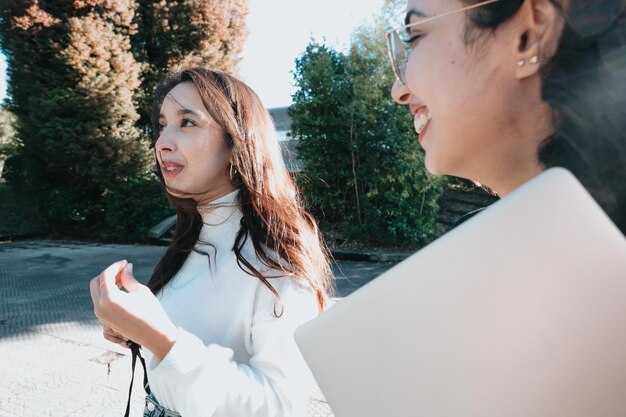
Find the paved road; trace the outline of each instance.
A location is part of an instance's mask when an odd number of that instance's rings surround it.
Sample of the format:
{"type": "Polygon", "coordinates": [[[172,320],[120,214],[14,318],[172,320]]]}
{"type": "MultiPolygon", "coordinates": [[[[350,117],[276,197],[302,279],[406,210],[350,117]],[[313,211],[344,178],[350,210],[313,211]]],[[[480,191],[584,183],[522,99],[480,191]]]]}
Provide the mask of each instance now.
{"type": "MultiPolygon", "coordinates": [[[[100,326],[94,316],[88,289],[89,280],[109,264],[123,258],[133,262],[136,277],[145,283],[165,248],[156,246],[118,245],[35,240],[0,244],[0,417],[123,416],[130,377],[130,358],[127,351],[102,339],[100,326]]],[[[389,263],[345,262],[334,265],[339,296],[345,296],[366,283],[393,265],[389,263]]],[[[133,395],[131,416],[141,416],[143,408],[143,392],[139,382],[133,395]]],[[[141,381],[141,373],[135,379],[141,381]]]]}

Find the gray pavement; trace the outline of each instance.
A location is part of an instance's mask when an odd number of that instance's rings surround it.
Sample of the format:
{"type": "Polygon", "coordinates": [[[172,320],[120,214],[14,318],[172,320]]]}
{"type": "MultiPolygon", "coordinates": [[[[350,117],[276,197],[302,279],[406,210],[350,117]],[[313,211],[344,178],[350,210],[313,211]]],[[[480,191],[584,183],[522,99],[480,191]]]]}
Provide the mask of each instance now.
{"type": "MultiPolygon", "coordinates": [[[[165,248],[158,246],[122,245],[40,240],[31,240],[9,243],[0,243],[0,417],[122,416],[125,408],[130,377],[130,356],[128,351],[103,339],[100,325],[94,316],[88,286],[90,279],[111,263],[125,258],[133,263],[135,275],[145,283],[165,248]]],[[[369,262],[339,261],[334,265],[339,297],[346,296],[392,266],[390,262],[373,263],[369,262]]],[[[141,385],[142,371],[138,370],[130,416],[142,416],[144,394],[141,385]]]]}

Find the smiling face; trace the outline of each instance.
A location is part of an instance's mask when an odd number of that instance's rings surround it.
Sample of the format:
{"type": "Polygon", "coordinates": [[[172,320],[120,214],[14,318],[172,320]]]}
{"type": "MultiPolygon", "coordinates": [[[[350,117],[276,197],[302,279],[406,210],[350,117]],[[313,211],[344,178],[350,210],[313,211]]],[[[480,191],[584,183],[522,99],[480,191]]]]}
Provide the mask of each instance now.
{"type": "Polygon", "coordinates": [[[224,131],[209,115],[195,86],[190,82],[182,82],[173,88],[165,98],[161,107],[159,116],[160,134],[155,146],[160,167],[168,192],[178,197],[191,197],[200,203],[211,201],[234,190],[229,177],[229,171],[231,152],[226,143],[224,131]]]}
{"type": "MultiPolygon", "coordinates": [[[[493,187],[498,185],[498,177],[516,175],[522,170],[538,172],[537,148],[541,137],[546,137],[539,131],[545,125],[535,121],[534,126],[523,126],[526,120],[536,120],[538,115],[533,108],[540,99],[538,80],[519,79],[516,68],[518,21],[514,18],[498,27],[493,33],[483,33],[479,39],[469,41],[468,37],[475,36],[478,32],[468,32],[467,12],[459,12],[411,27],[401,36],[410,41],[410,50],[406,73],[406,86],[396,79],[391,94],[396,102],[407,105],[415,118],[415,128],[419,134],[419,141],[425,152],[426,169],[435,174],[446,174],[472,179],[493,187]],[[533,140],[521,140],[529,135],[534,136],[533,140]],[[529,94],[537,99],[526,99],[529,94]]],[[[457,0],[409,0],[407,6],[407,23],[412,23],[468,6],[457,0]]]]}

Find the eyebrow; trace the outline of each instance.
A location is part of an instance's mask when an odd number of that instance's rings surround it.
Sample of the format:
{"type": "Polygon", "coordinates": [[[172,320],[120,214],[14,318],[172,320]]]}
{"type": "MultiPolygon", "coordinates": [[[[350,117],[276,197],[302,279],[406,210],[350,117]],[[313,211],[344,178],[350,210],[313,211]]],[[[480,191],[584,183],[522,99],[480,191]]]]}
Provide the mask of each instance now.
{"type": "Polygon", "coordinates": [[[424,13],[420,11],[415,9],[412,9],[407,12],[407,13],[404,20],[406,26],[410,24],[410,19],[412,16],[416,16],[422,18],[424,18],[428,16],[424,13]]]}
{"type": "MultiPolygon", "coordinates": [[[[178,116],[189,115],[193,115],[198,117],[202,119],[206,117],[201,113],[200,112],[184,108],[182,108],[177,111],[178,116]]],[[[160,113],[158,118],[163,118],[166,116],[162,113],[160,113]]]]}

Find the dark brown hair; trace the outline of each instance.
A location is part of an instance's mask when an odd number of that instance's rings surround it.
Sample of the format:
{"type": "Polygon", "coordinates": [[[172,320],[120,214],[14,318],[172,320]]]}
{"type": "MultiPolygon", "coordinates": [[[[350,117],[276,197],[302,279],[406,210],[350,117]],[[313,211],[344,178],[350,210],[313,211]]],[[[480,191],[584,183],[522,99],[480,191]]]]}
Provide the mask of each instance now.
{"type": "MultiPolygon", "coordinates": [[[[322,241],[315,221],[302,205],[296,187],[285,166],[272,120],[256,94],[244,83],[227,74],[200,67],[195,67],[172,72],[157,86],[153,101],[152,123],[154,141],[158,140],[160,108],[165,98],[174,87],[183,82],[192,83],[198,91],[209,114],[225,131],[225,140],[232,153],[233,174],[232,178],[233,184],[238,190],[238,203],[243,215],[233,249],[242,270],[262,281],[279,299],[280,297],[269,281],[273,276],[264,275],[241,253],[247,239],[251,239],[258,259],[266,266],[285,276],[304,281],[316,294],[320,310],[324,308],[329,294],[333,288],[333,280],[327,252],[322,241]]],[[[177,213],[176,231],[173,240],[154,271],[148,286],[155,293],[164,287],[180,269],[191,251],[197,251],[196,246],[203,223],[195,201],[191,198],[180,198],[167,194],[177,213]]],[[[167,193],[162,175],[158,170],[157,175],[167,193]]]]}

